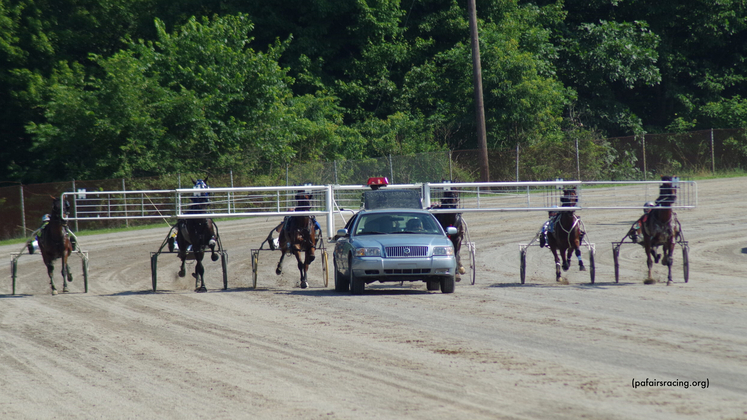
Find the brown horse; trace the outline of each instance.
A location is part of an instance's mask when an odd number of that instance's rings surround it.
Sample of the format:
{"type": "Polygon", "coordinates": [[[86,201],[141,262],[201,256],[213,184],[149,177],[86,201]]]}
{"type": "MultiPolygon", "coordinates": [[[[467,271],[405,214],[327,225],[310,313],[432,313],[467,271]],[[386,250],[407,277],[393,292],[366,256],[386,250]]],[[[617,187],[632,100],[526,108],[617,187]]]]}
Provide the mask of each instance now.
{"type": "MultiPolygon", "coordinates": [[[[68,265],[68,258],[73,250],[73,246],[68,234],[66,222],[62,215],[62,206],[61,199],[52,197],[53,204],[49,222],[41,229],[41,233],[38,240],[38,245],[49,275],[52,295],[57,295],[57,290],[53,282],[54,270],[53,260],[62,259],[63,292],[68,292],[68,281],[72,282],[73,278],[68,265]]],[[[64,211],[66,215],[69,209],[69,205],[66,200],[64,203],[64,211]]]]}
{"type": "MultiPolygon", "coordinates": [[[[303,290],[308,287],[308,270],[309,266],[315,259],[315,253],[317,241],[317,232],[321,232],[320,228],[315,219],[311,216],[289,216],[284,221],[269,233],[267,240],[271,249],[276,249],[272,238],[273,232],[278,232],[278,236],[279,248],[282,253],[276,269],[276,275],[282,274],[282,265],[284,258],[287,253],[293,254],[297,261],[300,274],[300,286],[303,290]],[[302,262],[301,255],[302,251],[304,254],[304,258],[302,262]]],[[[295,197],[297,204],[295,211],[309,211],[311,207],[312,194],[304,191],[298,191],[295,197]]]]}
{"type": "MultiPolygon", "coordinates": [[[[551,216],[548,227],[547,236],[547,243],[553,253],[556,269],[556,282],[562,281],[561,272],[561,258],[562,260],[562,270],[567,271],[570,267],[570,260],[574,251],[578,259],[580,271],[586,271],[581,255],[580,247],[584,234],[580,219],[573,210],[562,210],[551,216]]],[[[578,199],[575,188],[569,188],[564,190],[564,194],[561,198],[561,207],[575,207],[578,199]]]]}
{"type": "Polygon", "coordinates": [[[672,284],[672,272],[673,254],[676,238],[679,234],[679,225],[676,218],[676,214],[672,211],[671,206],[676,200],[676,187],[672,184],[672,176],[661,176],[663,182],[660,186],[660,194],[650,212],[639,219],[642,237],[642,244],[645,249],[647,257],[648,277],[643,283],[650,284],[655,282],[652,277],[653,264],[659,262],[660,258],[663,265],[668,266],[668,285],[672,284]],[[655,249],[662,245],[663,256],[657,253],[655,249]]]}
{"type": "MultiPolygon", "coordinates": [[[[453,244],[457,265],[456,281],[461,281],[460,275],[467,272],[461,262],[460,253],[461,246],[465,233],[465,224],[460,213],[435,213],[434,215],[445,231],[452,226],[457,228],[457,234],[448,236],[453,244]]],[[[440,204],[431,208],[438,209],[457,209],[459,202],[459,196],[457,191],[449,189],[444,192],[440,204]]]]}
{"type": "MultiPolygon", "coordinates": [[[[195,279],[195,292],[207,292],[204,282],[204,267],[202,263],[206,247],[211,248],[211,261],[217,261],[219,257],[215,251],[217,243],[216,238],[217,228],[211,218],[189,218],[178,220],[176,241],[179,248],[178,256],[181,260],[181,267],[178,275],[183,278],[186,274],[185,263],[190,246],[196,262],[195,271],[192,275],[195,279]]],[[[191,199],[191,209],[187,213],[202,213],[207,209],[209,198],[206,192],[198,193],[197,191],[191,199]]],[[[208,188],[206,180],[193,180],[194,188],[199,189],[208,188]]]]}

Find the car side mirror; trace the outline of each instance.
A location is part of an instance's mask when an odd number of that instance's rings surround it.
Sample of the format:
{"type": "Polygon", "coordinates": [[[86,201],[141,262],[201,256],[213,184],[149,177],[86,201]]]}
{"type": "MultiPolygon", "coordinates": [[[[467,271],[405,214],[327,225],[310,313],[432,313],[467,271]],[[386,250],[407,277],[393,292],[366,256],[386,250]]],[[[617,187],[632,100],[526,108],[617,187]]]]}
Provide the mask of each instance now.
{"type": "Polygon", "coordinates": [[[344,237],[349,235],[348,230],[344,228],[340,229],[339,229],[336,234],[336,237],[344,237]]]}
{"type": "Polygon", "coordinates": [[[449,226],[446,231],[448,235],[455,235],[458,233],[458,229],[457,228],[453,226],[449,226]]]}

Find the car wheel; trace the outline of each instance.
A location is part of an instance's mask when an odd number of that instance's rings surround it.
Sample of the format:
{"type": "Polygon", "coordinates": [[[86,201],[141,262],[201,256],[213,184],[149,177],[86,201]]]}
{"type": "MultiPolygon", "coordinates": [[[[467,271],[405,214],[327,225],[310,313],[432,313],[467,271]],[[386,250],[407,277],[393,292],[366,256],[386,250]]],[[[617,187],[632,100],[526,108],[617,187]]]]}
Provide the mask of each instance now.
{"type": "Polygon", "coordinates": [[[365,284],[364,280],[356,278],[353,273],[352,264],[352,257],[348,257],[350,258],[349,263],[349,277],[348,277],[350,285],[350,290],[352,295],[362,295],[365,289],[365,284]]]}
{"type": "Polygon", "coordinates": [[[349,289],[349,282],[339,270],[335,260],[334,265],[334,270],[335,292],[347,292],[349,289]]]}
{"type": "Polygon", "coordinates": [[[438,291],[440,288],[440,281],[438,280],[427,280],[426,282],[426,286],[428,291],[438,291]]]}
{"type": "Polygon", "coordinates": [[[441,278],[440,283],[442,293],[453,293],[455,290],[455,280],[454,276],[448,276],[450,277],[441,278]]]}

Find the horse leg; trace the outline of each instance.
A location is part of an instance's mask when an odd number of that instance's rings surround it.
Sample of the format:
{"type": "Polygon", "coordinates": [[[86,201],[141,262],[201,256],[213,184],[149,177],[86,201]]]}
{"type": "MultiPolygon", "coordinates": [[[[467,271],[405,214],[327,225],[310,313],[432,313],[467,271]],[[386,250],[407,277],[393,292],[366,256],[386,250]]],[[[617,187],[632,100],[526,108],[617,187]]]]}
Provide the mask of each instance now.
{"type": "Polygon", "coordinates": [[[571,248],[566,249],[568,250],[561,251],[562,261],[562,267],[563,271],[567,271],[570,267],[570,259],[572,255],[573,249],[571,248]]]}
{"type": "Polygon", "coordinates": [[[457,277],[458,279],[460,274],[464,274],[467,272],[461,262],[460,254],[461,244],[461,236],[462,232],[459,232],[455,238],[452,238],[456,260],[457,266],[457,277]]]}
{"type": "Polygon", "coordinates": [[[206,292],[207,290],[204,284],[204,267],[202,262],[204,255],[204,251],[195,251],[195,258],[196,260],[195,271],[193,275],[195,279],[195,292],[206,292]]]}
{"type": "Polygon", "coordinates": [[[558,256],[558,252],[555,248],[551,246],[551,251],[553,254],[555,263],[556,275],[556,282],[560,282],[562,277],[561,276],[561,266],[560,257],[558,256]]]}
{"type": "Polygon", "coordinates": [[[672,278],[672,273],[673,257],[672,259],[674,248],[674,242],[673,237],[671,237],[669,243],[665,245],[663,251],[664,257],[662,263],[668,265],[668,278],[667,285],[671,285],[673,281],[672,278]]]}
{"type": "Polygon", "coordinates": [[[219,258],[218,254],[215,252],[215,248],[217,245],[217,243],[214,237],[211,237],[211,238],[208,243],[208,245],[211,251],[211,260],[216,262],[219,258]]]}
{"type": "Polygon", "coordinates": [[[654,263],[652,257],[653,250],[648,241],[645,241],[644,245],[647,257],[648,276],[644,283],[649,284],[655,283],[652,276],[652,270],[654,263]]]}
{"type": "Polygon", "coordinates": [[[282,263],[284,259],[286,252],[287,252],[285,248],[281,247],[281,256],[277,265],[276,270],[276,275],[280,275],[282,272],[282,263]]]}
{"type": "Polygon", "coordinates": [[[51,261],[47,263],[46,262],[49,277],[50,279],[51,294],[53,295],[57,295],[57,290],[55,286],[53,281],[54,273],[54,266],[52,262],[51,261]]]}
{"type": "Polygon", "coordinates": [[[72,276],[71,271],[68,264],[68,260],[69,254],[64,253],[62,259],[62,266],[63,288],[63,293],[68,293],[68,281],[72,282],[72,276]]]}
{"type": "Polygon", "coordinates": [[[586,271],[586,269],[583,262],[580,248],[576,248],[575,251],[575,253],[579,263],[579,270],[582,271],[586,271]]]}
{"type": "Polygon", "coordinates": [[[308,287],[307,277],[307,273],[308,263],[301,262],[301,257],[300,252],[295,246],[292,250],[294,256],[296,257],[299,271],[300,273],[300,286],[303,290],[308,287]]]}

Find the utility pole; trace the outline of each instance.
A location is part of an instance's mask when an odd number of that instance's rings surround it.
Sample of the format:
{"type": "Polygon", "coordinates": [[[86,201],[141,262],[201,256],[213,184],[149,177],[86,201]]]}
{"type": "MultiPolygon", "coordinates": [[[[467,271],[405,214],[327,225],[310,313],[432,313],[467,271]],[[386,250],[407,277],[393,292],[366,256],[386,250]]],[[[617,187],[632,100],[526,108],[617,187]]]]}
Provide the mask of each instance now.
{"type": "Polygon", "coordinates": [[[470,33],[473,63],[473,79],[475,102],[478,143],[480,151],[480,175],[481,181],[486,182],[490,180],[488,159],[483,97],[482,92],[482,87],[481,68],[479,47],[477,23],[475,0],[468,0],[468,6],[470,33]]]}

